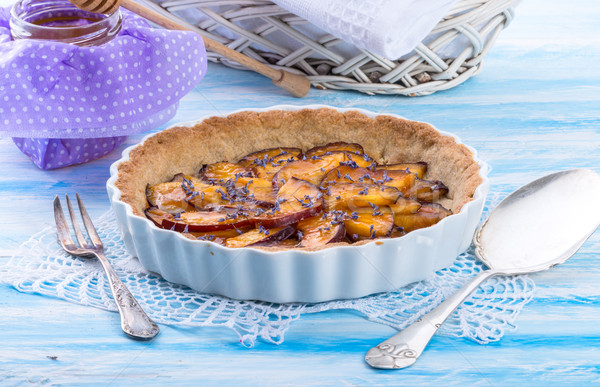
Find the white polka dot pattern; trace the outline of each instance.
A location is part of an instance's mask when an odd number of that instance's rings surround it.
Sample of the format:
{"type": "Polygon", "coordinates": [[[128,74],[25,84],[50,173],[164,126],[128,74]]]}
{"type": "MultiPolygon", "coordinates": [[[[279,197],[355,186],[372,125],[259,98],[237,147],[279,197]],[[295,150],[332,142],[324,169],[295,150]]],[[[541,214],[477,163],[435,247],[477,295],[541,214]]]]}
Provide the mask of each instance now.
{"type": "MultiPolygon", "coordinates": [[[[144,19],[124,9],[122,29],[115,39],[100,46],[84,47],[44,40],[11,40],[9,28],[9,13],[7,8],[0,8],[0,135],[14,137],[16,144],[42,168],[47,169],[91,160],[107,153],[97,152],[78,153],[75,160],[52,161],[52,151],[47,145],[69,139],[89,139],[88,147],[92,147],[95,139],[108,138],[109,143],[119,137],[152,129],[166,122],[175,114],[177,102],[202,79],[206,71],[206,54],[201,37],[194,33],[151,28],[144,19]],[[56,139],[46,144],[47,139],[56,139]]],[[[98,141],[103,150],[111,147],[105,142],[98,141]]],[[[72,146],[70,153],[64,148],[65,154],[76,155],[72,146]]]]}
{"type": "Polygon", "coordinates": [[[17,147],[38,166],[43,169],[54,169],[76,164],[84,163],[101,157],[111,152],[119,146],[125,140],[127,136],[78,139],[18,138],[14,137],[13,140],[17,147]]]}
{"type": "MultiPolygon", "coordinates": [[[[20,150],[32,160],[34,164],[44,170],[55,169],[91,161],[109,154],[125,141],[128,136],[116,136],[112,137],[86,138],[28,138],[12,137],[14,142],[20,150]]],[[[176,103],[148,118],[146,121],[154,121],[159,125],[167,121],[175,115],[177,109],[178,103],[176,103]]]]}
{"type": "Polygon", "coordinates": [[[206,70],[206,56],[202,40],[196,33],[164,30],[151,28],[144,20],[129,12],[123,11],[123,27],[118,37],[99,47],[80,47],[68,44],[37,40],[10,41],[6,20],[0,23],[0,130],[4,134],[21,137],[51,137],[70,138],[103,137],[125,135],[154,127],[158,124],[147,119],[157,111],[175,103],[201,80],[206,70]]]}

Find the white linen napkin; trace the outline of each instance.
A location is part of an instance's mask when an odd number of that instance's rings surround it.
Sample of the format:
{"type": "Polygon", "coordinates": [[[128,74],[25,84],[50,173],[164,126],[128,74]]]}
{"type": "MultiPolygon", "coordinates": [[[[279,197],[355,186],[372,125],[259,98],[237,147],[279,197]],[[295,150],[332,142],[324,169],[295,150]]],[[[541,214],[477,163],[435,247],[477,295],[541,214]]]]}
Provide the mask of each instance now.
{"type": "Polygon", "coordinates": [[[316,26],[339,38],[356,46],[373,52],[391,60],[396,60],[414,49],[449,11],[451,7],[457,0],[271,0],[281,7],[307,20],[316,26]]]}

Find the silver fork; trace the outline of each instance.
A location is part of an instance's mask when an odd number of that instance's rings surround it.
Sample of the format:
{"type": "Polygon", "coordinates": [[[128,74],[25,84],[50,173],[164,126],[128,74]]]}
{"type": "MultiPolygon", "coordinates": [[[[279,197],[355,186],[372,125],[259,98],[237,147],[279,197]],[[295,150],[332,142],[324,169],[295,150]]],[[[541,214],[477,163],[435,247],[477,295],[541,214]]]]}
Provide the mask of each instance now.
{"type": "Polygon", "coordinates": [[[60,244],[66,252],[72,255],[88,258],[98,257],[105,271],[116,303],[120,314],[122,330],[131,338],[142,340],[150,340],[160,332],[158,326],[150,319],[130,292],[119,278],[117,274],[103,253],[103,245],[91,220],[78,194],[76,195],[80,213],[91,244],[87,242],[76,219],[69,197],[65,195],[73,230],[76,236],[79,246],[74,243],[58,196],[54,198],[54,212],[60,244]]]}

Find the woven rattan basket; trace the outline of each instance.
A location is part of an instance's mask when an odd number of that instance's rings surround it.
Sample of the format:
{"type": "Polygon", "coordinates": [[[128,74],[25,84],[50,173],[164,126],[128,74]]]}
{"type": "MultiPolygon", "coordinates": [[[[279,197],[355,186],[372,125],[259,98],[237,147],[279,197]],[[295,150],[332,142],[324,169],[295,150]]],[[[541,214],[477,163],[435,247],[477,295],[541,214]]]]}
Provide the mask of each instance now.
{"type": "MultiPolygon", "coordinates": [[[[160,3],[160,9],[185,21],[200,33],[258,60],[309,76],[313,87],[320,89],[354,90],[369,94],[387,94],[413,96],[427,95],[459,85],[481,70],[482,61],[503,29],[509,24],[519,0],[458,0],[449,13],[413,51],[399,60],[392,61],[367,51],[357,49],[348,56],[335,49],[349,44],[324,32],[311,36],[305,32],[310,23],[269,1],[261,0],[168,0],[160,3]],[[453,47],[454,52],[448,55],[448,47],[453,47]]],[[[235,68],[242,67],[214,53],[209,53],[209,60],[222,63],[235,68]]]]}

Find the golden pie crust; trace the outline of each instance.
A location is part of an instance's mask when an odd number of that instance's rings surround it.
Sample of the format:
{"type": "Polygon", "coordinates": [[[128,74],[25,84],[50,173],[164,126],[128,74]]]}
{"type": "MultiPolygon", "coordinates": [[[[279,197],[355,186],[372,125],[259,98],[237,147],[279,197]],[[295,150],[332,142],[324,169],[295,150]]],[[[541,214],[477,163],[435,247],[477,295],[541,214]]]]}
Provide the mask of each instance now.
{"type": "MultiPolygon", "coordinates": [[[[121,192],[121,200],[131,206],[135,215],[145,218],[144,211],[149,205],[146,198],[146,186],[168,181],[177,173],[196,174],[203,165],[223,161],[236,161],[247,154],[264,149],[278,147],[295,147],[307,150],[315,146],[341,141],[361,144],[366,152],[379,164],[425,161],[428,165],[424,179],[442,181],[449,189],[449,193],[439,203],[456,213],[467,203],[472,200],[476,189],[483,181],[480,175],[480,168],[470,150],[450,137],[441,134],[429,124],[382,115],[371,118],[357,111],[340,112],[327,108],[291,111],[275,110],[263,112],[246,111],[233,114],[226,117],[210,117],[192,127],[173,127],[150,137],[142,144],[131,151],[129,160],[121,163],[118,168],[118,175],[115,185],[121,192]]],[[[325,247],[348,244],[337,243],[325,247]]],[[[353,243],[361,244],[369,241],[353,243]]],[[[278,248],[265,248],[271,250],[278,248]]]]}

